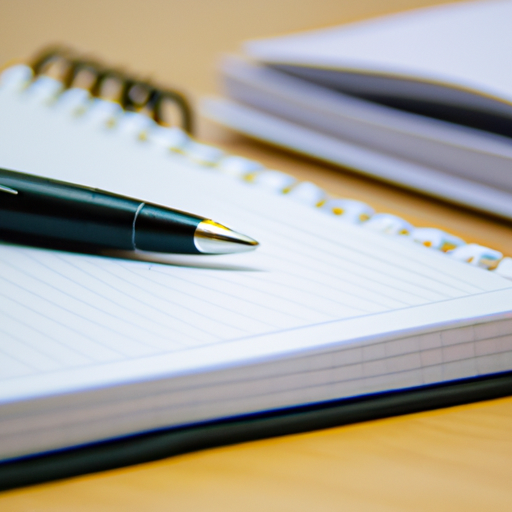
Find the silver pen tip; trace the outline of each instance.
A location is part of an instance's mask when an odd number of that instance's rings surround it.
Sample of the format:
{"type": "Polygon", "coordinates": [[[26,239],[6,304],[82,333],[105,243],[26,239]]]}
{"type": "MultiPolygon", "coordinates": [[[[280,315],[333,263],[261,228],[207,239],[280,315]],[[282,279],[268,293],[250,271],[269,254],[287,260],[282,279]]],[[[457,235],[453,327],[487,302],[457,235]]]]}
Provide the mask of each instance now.
{"type": "Polygon", "coordinates": [[[252,251],[258,247],[258,242],[247,236],[232,230],[222,225],[210,220],[204,220],[198,225],[194,234],[194,243],[198,251],[205,254],[225,254],[252,251]]]}

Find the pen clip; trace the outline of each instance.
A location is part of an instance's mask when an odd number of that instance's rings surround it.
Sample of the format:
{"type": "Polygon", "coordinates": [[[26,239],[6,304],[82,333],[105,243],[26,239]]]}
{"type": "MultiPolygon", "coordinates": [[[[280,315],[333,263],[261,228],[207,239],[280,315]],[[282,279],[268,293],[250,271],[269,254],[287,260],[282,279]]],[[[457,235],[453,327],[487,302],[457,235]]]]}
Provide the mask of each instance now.
{"type": "Polygon", "coordinates": [[[18,191],[16,190],[1,184],[0,185],[0,192],[3,192],[8,193],[13,195],[17,195],[18,193],[18,191]]]}

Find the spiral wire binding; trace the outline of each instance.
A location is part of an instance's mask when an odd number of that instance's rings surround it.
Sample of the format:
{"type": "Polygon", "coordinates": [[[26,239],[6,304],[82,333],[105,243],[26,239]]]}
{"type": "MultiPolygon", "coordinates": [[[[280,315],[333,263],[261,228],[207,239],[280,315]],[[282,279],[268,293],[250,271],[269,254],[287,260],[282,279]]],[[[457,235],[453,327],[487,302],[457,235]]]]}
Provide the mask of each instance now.
{"type": "Polygon", "coordinates": [[[66,49],[59,48],[44,51],[29,65],[17,65],[7,68],[0,76],[0,88],[6,88],[35,96],[50,105],[66,105],[75,115],[87,114],[105,126],[131,132],[135,139],[146,140],[179,154],[200,165],[213,168],[222,173],[266,189],[271,193],[280,194],[291,200],[314,207],[324,213],[337,216],[341,221],[351,223],[372,231],[395,236],[405,243],[418,243],[460,261],[492,271],[512,280],[512,258],[506,257],[500,252],[475,243],[468,243],[456,236],[436,228],[417,228],[398,216],[385,213],[377,213],[366,203],[352,199],[331,197],[322,189],[311,182],[299,181],[285,173],[265,167],[258,162],[242,157],[229,155],[218,148],[197,142],[192,137],[192,117],[190,105],[182,94],[175,91],[159,89],[148,81],[140,80],[121,71],[105,67],[94,60],[78,58],[66,49]],[[163,112],[163,104],[167,100],[177,106],[181,114],[181,128],[169,125],[163,112]]]}
{"type": "Polygon", "coordinates": [[[52,77],[61,82],[66,90],[75,87],[87,89],[93,97],[108,99],[119,103],[124,111],[141,112],[147,115],[160,125],[170,125],[164,112],[166,102],[175,105],[180,112],[182,128],[189,134],[193,134],[193,127],[192,110],[188,101],[185,96],[177,91],[158,87],[148,81],[142,80],[122,71],[106,67],[94,59],[84,58],[76,55],[70,50],[60,47],[43,50],[30,64],[35,77],[44,75],[52,77]],[[106,85],[112,82],[117,82],[117,92],[108,94],[106,85]]]}

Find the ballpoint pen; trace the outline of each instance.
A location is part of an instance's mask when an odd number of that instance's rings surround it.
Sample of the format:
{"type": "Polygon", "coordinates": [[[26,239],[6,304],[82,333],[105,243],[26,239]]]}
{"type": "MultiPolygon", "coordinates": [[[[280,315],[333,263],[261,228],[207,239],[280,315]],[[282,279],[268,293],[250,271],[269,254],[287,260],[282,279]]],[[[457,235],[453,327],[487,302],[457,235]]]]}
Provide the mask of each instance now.
{"type": "Polygon", "coordinates": [[[256,241],[211,220],[177,210],[100,190],[8,170],[0,169],[0,240],[32,245],[49,244],[64,244],[75,250],[89,251],[106,249],[133,250],[188,254],[221,254],[243,252],[255,249],[259,245],[256,241]]]}

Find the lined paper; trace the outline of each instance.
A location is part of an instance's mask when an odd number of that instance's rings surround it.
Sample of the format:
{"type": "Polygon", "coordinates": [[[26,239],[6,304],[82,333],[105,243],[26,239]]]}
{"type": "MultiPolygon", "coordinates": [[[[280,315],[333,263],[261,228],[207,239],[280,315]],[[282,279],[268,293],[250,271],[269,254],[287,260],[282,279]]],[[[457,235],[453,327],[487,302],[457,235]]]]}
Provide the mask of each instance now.
{"type": "Polygon", "coordinates": [[[87,119],[65,117],[55,106],[40,105],[1,92],[0,106],[14,121],[1,127],[3,140],[0,157],[3,166],[106,189],[207,216],[260,240],[262,246],[253,253],[214,257],[159,256],[146,255],[146,261],[111,256],[91,256],[2,244],[0,250],[0,383],[14,379],[62,372],[75,368],[102,369],[105,365],[173,354],[256,336],[285,333],[308,327],[358,318],[382,318],[382,314],[476,295],[510,287],[510,283],[487,272],[453,261],[443,255],[403,240],[366,231],[286,198],[219,174],[147,142],[141,142],[125,134],[86,123],[87,119]],[[31,152],[23,151],[23,141],[30,141],[31,152]]]}

